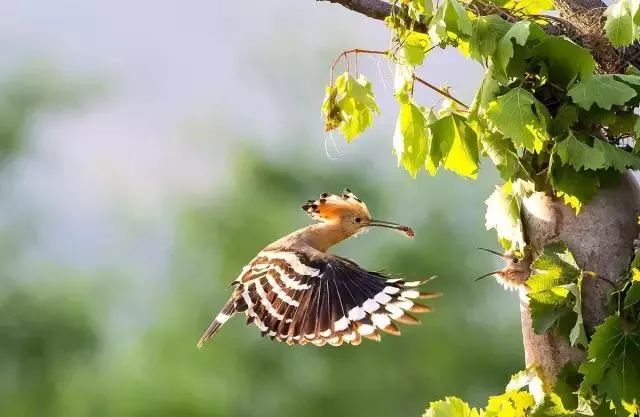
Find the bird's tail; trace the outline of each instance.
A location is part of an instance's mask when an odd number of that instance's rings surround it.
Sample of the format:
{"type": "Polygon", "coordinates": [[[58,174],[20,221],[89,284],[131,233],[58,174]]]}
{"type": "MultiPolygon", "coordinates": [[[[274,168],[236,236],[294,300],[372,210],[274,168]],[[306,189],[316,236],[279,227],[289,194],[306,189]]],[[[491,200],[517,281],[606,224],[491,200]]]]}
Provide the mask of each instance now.
{"type": "Polygon", "coordinates": [[[221,311],[213,320],[209,326],[198,341],[197,346],[199,349],[208,340],[212,338],[227,320],[233,316],[236,312],[234,300],[232,297],[225,305],[221,311]]]}

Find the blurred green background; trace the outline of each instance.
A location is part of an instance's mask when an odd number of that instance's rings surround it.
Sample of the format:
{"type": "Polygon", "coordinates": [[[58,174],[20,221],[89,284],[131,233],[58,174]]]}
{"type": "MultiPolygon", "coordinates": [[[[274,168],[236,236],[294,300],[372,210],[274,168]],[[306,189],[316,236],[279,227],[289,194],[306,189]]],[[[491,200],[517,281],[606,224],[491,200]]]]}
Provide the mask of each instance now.
{"type": "MultiPolygon", "coordinates": [[[[420,416],[428,402],[453,394],[481,406],[489,394],[501,392],[510,375],[523,367],[517,298],[489,280],[474,283],[473,278],[500,265],[475,247],[496,247],[493,233],[484,230],[484,201],[499,179],[487,163],[477,181],[467,181],[444,172],[433,178],[424,173],[415,181],[395,165],[390,149],[396,109],[387,86],[393,83],[386,64],[363,58],[360,67],[376,85],[384,115],[373,130],[346,147],[341,137],[325,138],[319,113],[329,63],[339,50],[355,46],[385,48],[385,28],[340,8],[308,1],[276,1],[253,5],[252,13],[237,15],[232,4],[197,2],[93,2],[44,5],[35,1],[10,2],[0,22],[0,44],[8,54],[0,71],[0,416],[369,416],[420,416]],[[202,351],[195,348],[196,340],[229,295],[228,284],[262,246],[311,221],[298,206],[323,192],[337,192],[349,186],[377,217],[412,225],[417,233],[413,241],[387,230],[375,230],[342,244],[333,251],[356,260],[364,267],[401,274],[411,278],[437,275],[429,289],[445,293],[419,326],[402,328],[402,337],[384,336],[381,343],[366,341],[358,347],[291,347],[264,339],[241,319],[232,320],[202,351]]],[[[439,60],[425,76],[438,84],[450,80],[458,95],[468,100],[479,69],[449,53],[440,53],[439,60]]],[[[437,98],[421,92],[424,104],[433,104],[437,98]]]]}

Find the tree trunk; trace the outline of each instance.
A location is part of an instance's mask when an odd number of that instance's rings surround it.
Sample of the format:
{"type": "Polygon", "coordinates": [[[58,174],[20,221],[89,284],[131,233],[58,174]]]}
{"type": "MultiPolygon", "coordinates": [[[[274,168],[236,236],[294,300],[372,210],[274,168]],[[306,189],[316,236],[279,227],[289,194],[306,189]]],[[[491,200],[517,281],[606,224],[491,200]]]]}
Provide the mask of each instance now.
{"type": "MultiPolygon", "coordinates": [[[[557,198],[536,194],[523,202],[523,219],[525,232],[534,256],[540,253],[545,244],[555,241],[563,241],[572,252],[578,264],[582,269],[595,272],[603,279],[584,277],[582,294],[582,305],[585,328],[588,336],[592,335],[596,326],[601,323],[607,314],[606,304],[613,287],[608,281],[619,282],[633,255],[633,242],[639,233],[637,221],[640,205],[640,191],[632,175],[628,172],[617,186],[600,190],[591,203],[583,207],[579,215],[557,198]]],[[[585,354],[580,348],[572,347],[565,338],[557,338],[550,334],[536,335],[533,330],[528,306],[524,300],[521,305],[521,316],[526,365],[536,365],[543,371],[547,381],[553,383],[561,367],[569,361],[580,362],[584,360],[585,354]]]]}

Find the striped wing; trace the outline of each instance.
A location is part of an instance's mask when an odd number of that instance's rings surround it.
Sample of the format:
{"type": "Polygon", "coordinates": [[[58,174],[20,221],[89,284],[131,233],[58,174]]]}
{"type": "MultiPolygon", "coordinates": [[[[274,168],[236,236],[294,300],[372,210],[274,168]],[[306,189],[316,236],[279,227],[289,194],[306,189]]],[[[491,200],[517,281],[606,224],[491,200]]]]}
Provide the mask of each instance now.
{"type": "Polygon", "coordinates": [[[262,251],[245,269],[234,283],[235,287],[233,296],[211,326],[216,327],[209,337],[206,332],[202,339],[207,340],[235,312],[244,312],[248,323],[254,323],[260,330],[263,336],[268,335],[273,339],[291,344],[295,344],[340,345],[344,342],[357,345],[363,337],[380,340],[380,331],[397,335],[401,334],[395,323],[418,324],[418,320],[409,313],[430,312],[430,307],[414,302],[419,298],[435,298],[437,294],[419,291],[415,288],[427,281],[408,282],[398,279],[391,279],[380,273],[365,270],[353,262],[340,257],[328,256],[315,260],[300,252],[280,251],[262,251]],[[220,323],[215,326],[217,319],[220,323]]]}

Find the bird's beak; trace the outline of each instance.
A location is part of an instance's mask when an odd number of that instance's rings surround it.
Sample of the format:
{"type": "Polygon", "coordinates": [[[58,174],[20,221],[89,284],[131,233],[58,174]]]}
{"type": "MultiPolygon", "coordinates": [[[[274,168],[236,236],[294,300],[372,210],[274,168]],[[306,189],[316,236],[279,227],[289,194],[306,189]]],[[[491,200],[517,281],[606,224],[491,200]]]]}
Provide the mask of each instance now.
{"type": "MultiPolygon", "coordinates": [[[[479,248],[477,249],[482,250],[488,252],[497,256],[504,260],[505,260],[505,256],[502,254],[496,251],[490,250],[492,249],[483,248],[479,248]]],[[[483,275],[475,279],[474,281],[478,281],[482,279],[487,277],[492,276],[502,271],[501,269],[499,270],[493,271],[483,275]]]]}
{"type": "Polygon", "coordinates": [[[505,257],[504,254],[498,252],[490,249],[480,247],[477,249],[482,250],[491,253],[503,259],[504,261],[505,257]]]}
{"type": "Polygon", "coordinates": [[[379,220],[371,220],[366,226],[372,226],[389,228],[393,229],[398,230],[404,233],[409,237],[414,237],[414,231],[410,227],[391,222],[379,220]]]}
{"type": "Polygon", "coordinates": [[[487,277],[492,276],[501,272],[503,271],[501,270],[497,270],[483,275],[475,279],[474,281],[478,281],[482,279],[487,277]]]}

